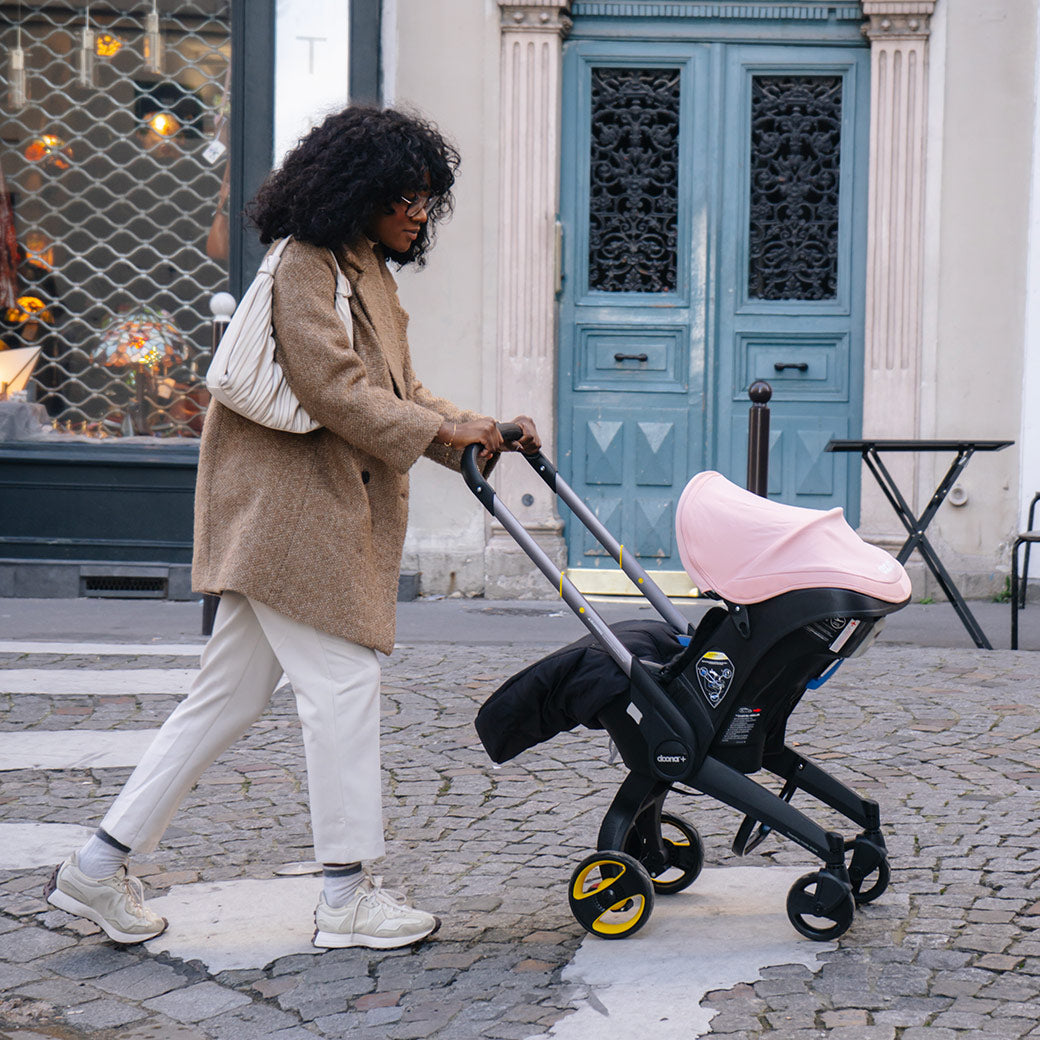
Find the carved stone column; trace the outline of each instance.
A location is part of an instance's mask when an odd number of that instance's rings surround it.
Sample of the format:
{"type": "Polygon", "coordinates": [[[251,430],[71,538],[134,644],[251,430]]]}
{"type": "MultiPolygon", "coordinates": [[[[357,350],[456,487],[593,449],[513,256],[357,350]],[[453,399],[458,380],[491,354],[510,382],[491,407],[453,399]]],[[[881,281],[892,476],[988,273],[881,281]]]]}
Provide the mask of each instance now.
{"type": "MultiPolygon", "coordinates": [[[[497,308],[498,415],[506,420],[523,413],[535,418],[550,458],[554,454],[556,401],[556,222],[559,181],[562,41],[570,27],[570,0],[530,0],[520,3],[498,0],[501,20],[499,196],[502,202],[499,235],[497,308]]],[[[556,515],[553,496],[527,465],[510,458],[495,471],[495,486],[506,505],[561,566],[565,557],[561,524],[556,515]]],[[[500,526],[494,523],[485,556],[485,595],[499,599],[551,595],[552,590],[500,526]]]]}
{"type": "MultiPolygon", "coordinates": [[[[863,0],[864,32],[871,41],[872,71],[865,342],[864,435],[891,438],[920,436],[920,395],[921,391],[924,217],[928,92],[928,54],[929,22],[936,0],[863,0]]],[[[864,469],[861,530],[875,541],[900,546],[906,535],[887,502],[864,469]]],[[[886,458],[904,492],[916,487],[916,466],[912,458],[886,458]]]]}

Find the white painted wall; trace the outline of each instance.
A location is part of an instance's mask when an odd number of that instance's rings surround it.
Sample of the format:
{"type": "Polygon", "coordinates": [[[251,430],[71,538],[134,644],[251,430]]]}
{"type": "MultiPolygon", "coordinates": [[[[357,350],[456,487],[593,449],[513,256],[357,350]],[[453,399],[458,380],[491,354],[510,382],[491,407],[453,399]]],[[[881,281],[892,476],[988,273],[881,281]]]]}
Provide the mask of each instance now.
{"type": "MultiPolygon", "coordinates": [[[[1037,36],[1036,5],[1015,0],[940,0],[946,9],[939,243],[937,279],[934,272],[934,426],[922,436],[1020,439],[1023,419],[1026,270],[1030,253],[1029,214],[1034,146],[1037,36]]],[[[1007,542],[1019,521],[1021,443],[998,454],[979,454],[971,461],[960,482],[967,496],[964,506],[944,505],[930,530],[947,565],[966,593],[986,594],[1000,589],[1008,564],[1007,542]]],[[[923,464],[918,504],[921,508],[948,459],[923,464]]]]}
{"type": "Polygon", "coordinates": [[[348,101],[349,37],[349,0],[276,0],[274,162],[276,166],[304,135],[328,113],[343,108],[348,101]]]}
{"type": "MultiPolygon", "coordinates": [[[[938,309],[943,236],[942,229],[943,147],[945,122],[947,23],[948,4],[940,0],[931,19],[928,59],[928,96],[925,182],[922,296],[922,339],[917,436],[934,436],[937,420],[938,401],[936,387],[940,358],[938,309]]],[[[888,523],[895,532],[894,514],[886,502],[884,506],[888,523]]],[[[916,498],[919,482],[915,471],[913,490],[916,498]]],[[[896,544],[901,544],[904,534],[899,534],[896,544]]],[[[864,481],[872,480],[864,470],[864,481]]]]}
{"type": "Polygon", "coordinates": [[[398,42],[398,0],[383,0],[381,11],[381,31],[380,50],[382,97],[383,104],[392,108],[396,99],[398,42]]]}
{"type": "MultiPolygon", "coordinates": [[[[392,82],[385,82],[397,107],[416,110],[433,120],[462,153],[462,164],[455,190],[456,208],[453,218],[441,228],[425,269],[406,268],[397,275],[402,303],[410,315],[409,340],[415,368],[424,385],[464,407],[494,415],[497,383],[495,277],[500,206],[497,191],[499,29],[497,5],[491,0],[393,0],[384,6],[384,42],[391,31],[397,41],[389,59],[384,45],[384,71],[394,69],[392,82]]],[[[403,565],[422,571],[424,593],[481,592],[484,578],[485,512],[457,475],[424,459],[412,471],[411,514],[403,565]]],[[[502,467],[519,460],[506,459],[502,467]]]]}
{"type": "MultiPolygon", "coordinates": [[[[381,34],[383,101],[388,105],[413,110],[434,121],[463,154],[463,164],[456,190],[457,208],[453,219],[442,227],[426,269],[396,272],[403,305],[411,315],[409,338],[416,370],[425,386],[465,407],[489,414],[494,410],[496,378],[494,335],[495,188],[497,141],[498,14],[494,0],[383,0],[381,34]]],[[[277,0],[275,154],[276,164],[313,125],[348,102],[349,0],[277,0]]],[[[457,475],[423,459],[412,472],[411,516],[403,567],[422,571],[425,593],[481,592],[484,582],[485,512],[457,475]]]]}
{"type": "Polygon", "coordinates": [[[1022,420],[1020,428],[1021,462],[1019,490],[1019,528],[1024,531],[1030,500],[1040,488],[1040,18],[1037,22],[1037,52],[1033,85],[1034,119],[1032,149],[1032,182],[1028,224],[1029,248],[1026,282],[1023,383],[1022,396],[1022,420]]]}

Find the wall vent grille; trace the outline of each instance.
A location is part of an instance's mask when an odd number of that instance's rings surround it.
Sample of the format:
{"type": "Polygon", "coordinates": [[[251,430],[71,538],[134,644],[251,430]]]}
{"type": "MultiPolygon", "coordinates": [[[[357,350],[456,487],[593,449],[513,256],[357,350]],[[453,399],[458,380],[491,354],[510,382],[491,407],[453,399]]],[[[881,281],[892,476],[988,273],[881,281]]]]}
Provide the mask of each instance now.
{"type": "Polygon", "coordinates": [[[168,590],[168,579],[164,577],[120,576],[115,575],[107,576],[96,575],[80,577],[80,593],[82,597],[97,598],[166,598],[168,590]]]}

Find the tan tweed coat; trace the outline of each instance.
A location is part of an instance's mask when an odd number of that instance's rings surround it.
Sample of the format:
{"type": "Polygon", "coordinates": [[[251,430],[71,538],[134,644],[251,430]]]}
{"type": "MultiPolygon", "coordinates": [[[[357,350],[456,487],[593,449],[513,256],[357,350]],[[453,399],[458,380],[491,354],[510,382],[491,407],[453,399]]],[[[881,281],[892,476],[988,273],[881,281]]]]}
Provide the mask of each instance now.
{"type": "Polygon", "coordinates": [[[426,390],[413,373],[406,337],[408,317],[398,301],[395,283],[380,253],[365,240],[359,248],[339,250],[338,259],[353,289],[354,349],[334,306],[335,262],[330,251],[293,240],[283,253],[275,276],[273,317],[278,358],[291,388],[309,414],[324,426],[304,436],[259,426],[213,401],[209,409],[201,442],[195,512],[193,587],[200,592],[236,591],[256,599],[293,619],[389,655],[394,644],[397,583],[407,520],[409,469],[423,453],[458,470],[459,453],[431,443],[443,420],[459,422],[474,416],[426,390]]]}

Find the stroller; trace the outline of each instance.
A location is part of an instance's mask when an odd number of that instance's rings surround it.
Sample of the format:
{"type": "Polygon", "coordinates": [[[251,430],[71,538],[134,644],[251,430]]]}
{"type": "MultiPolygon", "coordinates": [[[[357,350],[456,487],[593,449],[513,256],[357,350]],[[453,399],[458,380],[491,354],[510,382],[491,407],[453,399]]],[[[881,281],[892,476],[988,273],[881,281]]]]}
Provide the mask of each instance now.
{"type": "MultiPolygon", "coordinates": [[[[703,793],[746,815],[733,841],[733,853],[746,856],[774,830],[814,854],[824,865],[794,882],[787,897],[787,916],[799,933],[821,942],[843,935],[853,920],[855,907],[880,897],[891,877],[877,802],[863,798],[785,743],[786,722],[807,688],[818,688],[846,658],[861,654],[879,633],[886,616],[908,603],[911,585],[902,566],[883,550],[861,541],[837,509],[825,512],[773,503],[736,487],[716,472],[700,472],[688,483],[676,509],[676,532],[682,563],[705,594],[719,602],[693,627],[540,453],[524,457],[605,548],[664,620],[608,626],[503,504],[476,465],[476,446],[469,446],[463,456],[463,475],[471,490],[544,573],[592,635],[545,660],[533,681],[527,670],[503,685],[478,712],[477,730],[492,757],[501,762],[522,748],[579,722],[606,730],[629,771],[602,821],[595,851],[578,864],[570,880],[569,903],[576,920],[593,935],[616,940],[635,933],[651,916],[655,895],[678,892],[696,880],[705,859],[701,838],[689,821],[661,810],[669,791],[703,793]],[[800,789],[863,828],[852,840],[822,828],[790,804],[800,789]],[[535,715],[550,720],[527,739],[504,744],[497,733],[535,715]],[[749,778],[763,767],[783,782],[778,795],[749,778]],[[571,694],[586,664],[600,665],[580,698],[571,694]]],[[[517,439],[520,429],[503,424],[505,439],[517,439]]]]}

